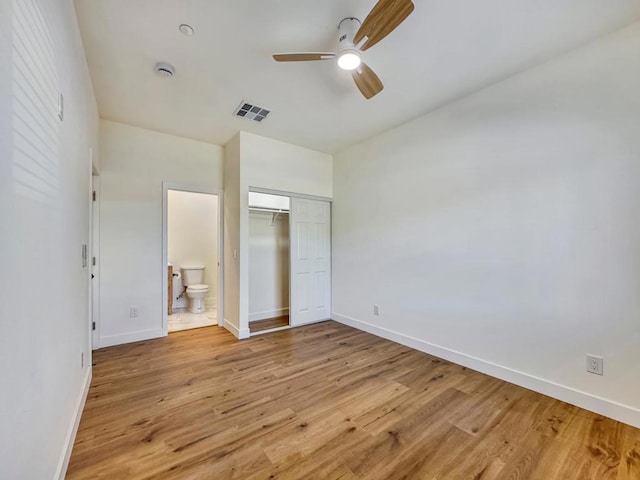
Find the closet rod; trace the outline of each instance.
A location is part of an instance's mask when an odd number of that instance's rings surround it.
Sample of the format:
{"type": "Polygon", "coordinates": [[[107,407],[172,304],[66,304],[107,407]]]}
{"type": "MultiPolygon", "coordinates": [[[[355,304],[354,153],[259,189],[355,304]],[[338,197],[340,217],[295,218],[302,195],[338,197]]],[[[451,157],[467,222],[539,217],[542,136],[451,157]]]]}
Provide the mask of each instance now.
{"type": "Polygon", "coordinates": [[[250,212],[251,211],[256,211],[273,213],[288,214],[289,214],[289,210],[272,209],[268,208],[256,207],[249,207],[250,212]]]}

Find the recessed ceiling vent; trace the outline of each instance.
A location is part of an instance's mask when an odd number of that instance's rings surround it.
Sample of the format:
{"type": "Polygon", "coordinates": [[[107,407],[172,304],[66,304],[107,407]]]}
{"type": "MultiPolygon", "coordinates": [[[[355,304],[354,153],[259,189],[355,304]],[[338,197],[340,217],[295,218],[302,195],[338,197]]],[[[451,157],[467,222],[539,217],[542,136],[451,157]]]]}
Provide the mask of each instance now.
{"type": "Polygon", "coordinates": [[[246,119],[251,120],[258,122],[262,122],[269,114],[271,111],[260,106],[254,105],[243,101],[234,113],[236,115],[242,117],[246,119]]]}

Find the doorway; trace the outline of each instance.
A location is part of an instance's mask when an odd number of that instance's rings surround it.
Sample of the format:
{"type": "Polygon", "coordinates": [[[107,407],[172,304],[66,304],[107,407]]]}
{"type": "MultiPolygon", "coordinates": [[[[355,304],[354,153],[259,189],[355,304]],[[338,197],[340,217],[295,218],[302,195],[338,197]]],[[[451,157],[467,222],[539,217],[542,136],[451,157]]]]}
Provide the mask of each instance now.
{"type": "Polygon", "coordinates": [[[204,190],[199,188],[163,184],[163,329],[165,334],[192,329],[220,325],[218,319],[222,318],[222,277],[220,263],[222,252],[221,219],[221,192],[204,190]]]}
{"type": "Polygon", "coordinates": [[[254,192],[249,192],[249,330],[252,335],[280,330],[289,326],[289,307],[290,285],[289,279],[290,261],[290,244],[289,221],[290,197],[254,192]]]}

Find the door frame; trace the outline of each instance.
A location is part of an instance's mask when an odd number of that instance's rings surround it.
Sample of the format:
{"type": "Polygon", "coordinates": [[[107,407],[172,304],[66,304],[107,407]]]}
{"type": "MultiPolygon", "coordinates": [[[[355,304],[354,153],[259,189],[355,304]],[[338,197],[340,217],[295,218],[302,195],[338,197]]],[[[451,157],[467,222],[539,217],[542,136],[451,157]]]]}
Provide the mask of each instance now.
{"type": "Polygon", "coordinates": [[[90,318],[89,327],[91,343],[91,349],[95,350],[100,348],[100,270],[99,266],[100,258],[100,244],[99,240],[100,228],[99,216],[100,208],[100,179],[98,171],[92,163],[91,185],[90,230],[90,249],[88,261],[89,270],[90,294],[90,318]],[[94,274],[94,278],[90,277],[94,274]]]}
{"type": "Polygon", "coordinates": [[[163,181],[162,186],[162,301],[162,328],[163,336],[168,336],[168,313],[167,309],[168,301],[168,193],[169,190],[215,195],[218,200],[218,214],[217,218],[218,242],[218,287],[216,303],[217,307],[217,326],[224,327],[224,280],[224,246],[223,225],[224,205],[223,190],[214,188],[173,183],[163,181]]]}
{"type": "Polygon", "coordinates": [[[249,186],[248,191],[252,192],[269,194],[288,197],[293,197],[311,200],[324,201],[333,204],[333,198],[329,197],[299,193],[266,188],[251,186],[249,186]]]}

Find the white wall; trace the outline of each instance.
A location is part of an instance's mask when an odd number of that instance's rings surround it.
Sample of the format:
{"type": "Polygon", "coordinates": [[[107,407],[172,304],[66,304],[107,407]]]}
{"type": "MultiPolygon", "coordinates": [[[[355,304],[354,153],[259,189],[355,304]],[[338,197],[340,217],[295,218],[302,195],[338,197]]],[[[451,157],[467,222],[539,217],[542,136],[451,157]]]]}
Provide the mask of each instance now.
{"type": "Polygon", "coordinates": [[[249,211],[249,321],[255,321],[279,316],[289,313],[289,214],[278,214],[272,223],[272,212],[249,211]]]}
{"type": "Polygon", "coordinates": [[[4,271],[0,288],[0,453],[0,479],[49,479],[63,476],[90,377],[90,347],[88,288],[88,269],[81,266],[81,244],[89,244],[90,172],[89,148],[97,146],[97,110],[73,7],[71,0],[21,0],[0,2],[0,212],[0,263],[4,271]],[[64,122],[57,115],[57,92],[62,92],[65,99],[64,122]]]}
{"type": "MultiPolygon", "coordinates": [[[[240,134],[236,134],[224,147],[224,246],[224,326],[237,336],[241,337],[240,328],[239,298],[240,286],[240,265],[238,255],[240,247],[240,134]]],[[[243,332],[242,336],[248,336],[248,332],[243,332]]]]}
{"type": "Polygon", "coordinates": [[[334,167],[333,280],[334,318],[435,353],[640,426],[640,181],[640,23],[627,29],[337,154],[334,167]],[[587,352],[605,357],[604,377],[585,372],[587,352]],[[374,302],[382,307],[379,318],[371,314],[374,302]]]}
{"type": "MultiPolygon", "coordinates": [[[[241,156],[242,182],[247,187],[258,187],[330,198],[333,192],[332,165],[333,160],[331,155],[246,132],[241,132],[241,156]]],[[[249,194],[243,192],[243,197],[249,194]]]]}
{"type": "Polygon", "coordinates": [[[162,336],[162,298],[162,182],[166,182],[208,189],[223,189],[223,153],[221,147],[109,121],[100,120],[101,147],[100,258],[100,344],[104,346],[162,336]],[[129,318],[130,306],[138,306],[139,318],[129,318]]]}
{"type": "MultiPolygon", "coordinates": [[[[216,303],[218,270],[218,205],[217,196],[208,194],[169,190],[168,195],[167,224],[168,246],[168,261],[174,265],[174,272],[180,273],[180,267],[201,265],[205,267],[203,283],[209,286],[209,291],[205,300],[207,307],[215,307],[216,303]]],[[[174,291],[174,297],[180,293],[174,291]]]]}
{"type": "Polygon", "coordinates": [[[229,301],[225,306],[225,315],[234,326],[229,329],[241,338],[249,337],[249,226],[248,191],[252,187],[331,198],[332,194],[332,165],[333,159],[330,155],[245,132],[241,132],[225,145],[225,203],[225,226],[231,227],[225,235],[225,245],[229,247],[229,252],[238,249],[238,259],[225,258],[225,289],[229,284],[234,290],[237,281],[238,289],[228,293],[229,301]]]}

